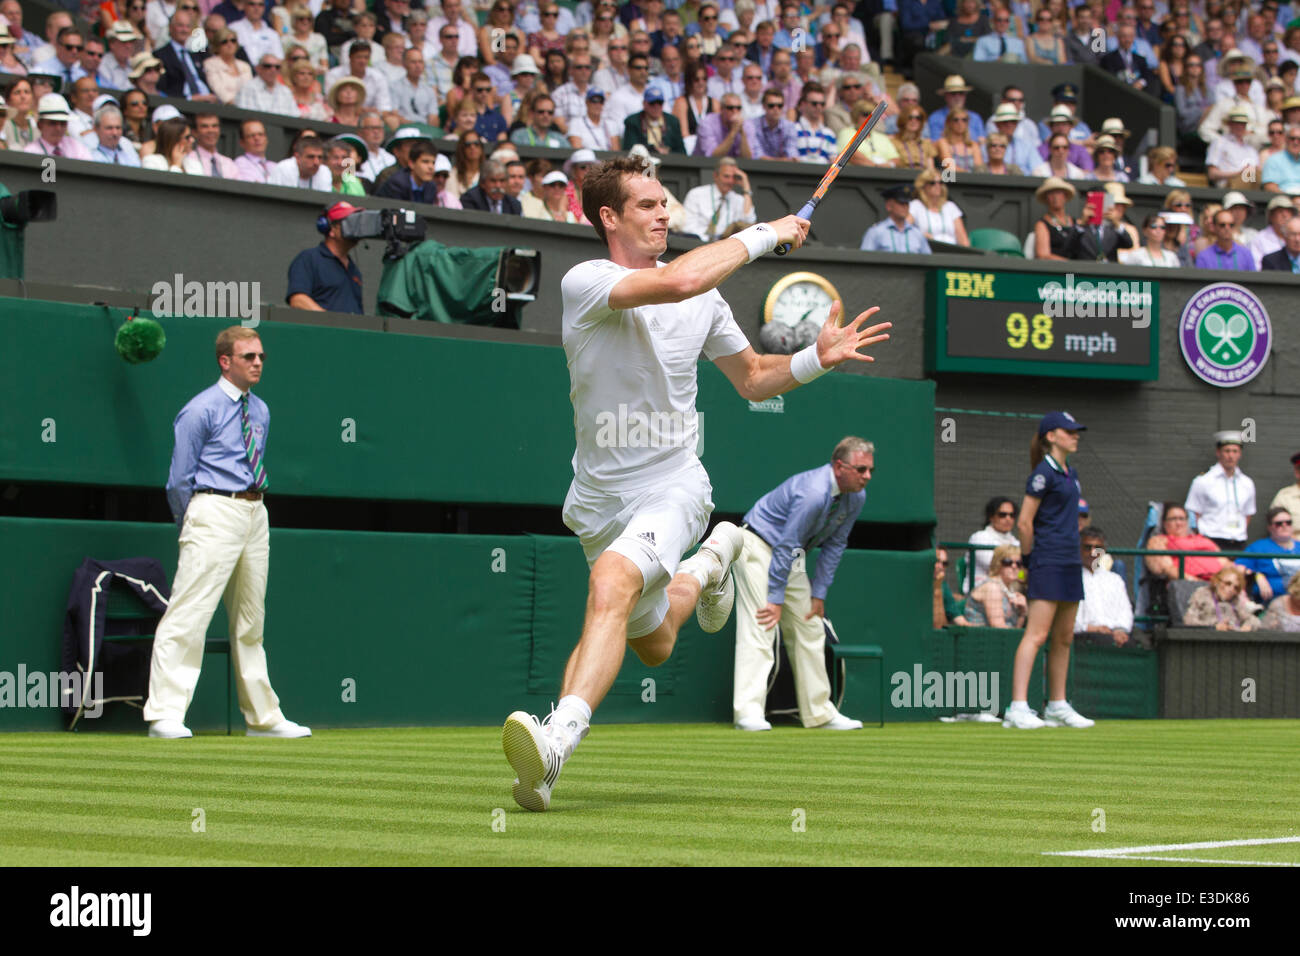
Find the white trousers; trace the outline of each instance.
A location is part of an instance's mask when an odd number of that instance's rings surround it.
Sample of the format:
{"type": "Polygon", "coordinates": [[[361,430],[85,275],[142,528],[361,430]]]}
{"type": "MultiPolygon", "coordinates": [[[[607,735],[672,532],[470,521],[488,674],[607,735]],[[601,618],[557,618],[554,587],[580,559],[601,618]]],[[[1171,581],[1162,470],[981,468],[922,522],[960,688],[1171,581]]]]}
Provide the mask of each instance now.
{"type": "MultiPolygon", "coordinates": [[[[744,528],[744,550],[735,565],[737,639],[736,644],[733,702],[734,720],[764,718],[768,678],[774,661],[774,633],[756,623],[755,614],[767,603],[769,567],[772,555],[771,548],[752,531],[744,528]]],[[[824,649],[825,635],[821,618],[804,619],[811,609],[811,583],[802,565],[792,568],[788,578],[780,626],[787,652],[792,664],[796,698],[804,727],[815,727],[835,718],[838,712],[830,701],[830,684],[825,665],[824,649]]]]}
{"type": "Polygon", "coordinates": [[[179,541],[179,558],[169,606],[157,627],[153,650],[148,700],[143,713],[145,721],[167,719],[183,721],[198,682],[203,658],[206,632],[219,601],[224,599],[230,626],[231,659],[241,712],[249,728],[268,729],[284,719],[277,696],[270,685],[263,643],[264,607],[269,560],[269,523],[264,503],[209,494],[195,494],[188,504],[179,541]]]}

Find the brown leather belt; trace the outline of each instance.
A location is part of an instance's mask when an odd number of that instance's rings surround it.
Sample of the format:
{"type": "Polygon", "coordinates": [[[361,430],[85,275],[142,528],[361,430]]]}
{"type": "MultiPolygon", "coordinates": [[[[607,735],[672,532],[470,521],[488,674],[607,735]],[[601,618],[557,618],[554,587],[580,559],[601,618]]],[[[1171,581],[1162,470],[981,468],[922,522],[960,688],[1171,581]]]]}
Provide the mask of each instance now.
{"type": "Polygon", "coordinates": [[[212,494],[230,498],[254,501],[258,501],[262,500],[264,493],[260,491],[252,491],[228,492],[211,489],[200,488],[195,490],[194,494],[212,494]]]}

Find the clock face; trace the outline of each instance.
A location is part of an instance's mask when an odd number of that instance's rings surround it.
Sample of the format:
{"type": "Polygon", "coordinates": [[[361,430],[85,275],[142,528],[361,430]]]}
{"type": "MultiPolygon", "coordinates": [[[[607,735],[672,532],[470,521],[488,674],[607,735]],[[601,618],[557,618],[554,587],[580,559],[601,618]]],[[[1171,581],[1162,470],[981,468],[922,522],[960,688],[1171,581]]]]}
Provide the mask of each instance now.
{"type": "Polygon", "coordinates": [[[827,288],[827,283],[807,279],[792,282],[776,293],[770,309],[770,321],[780,322],[793,327],[809,317],[820,325],[826,321],[834,300],[833,291],[827,288]]]}

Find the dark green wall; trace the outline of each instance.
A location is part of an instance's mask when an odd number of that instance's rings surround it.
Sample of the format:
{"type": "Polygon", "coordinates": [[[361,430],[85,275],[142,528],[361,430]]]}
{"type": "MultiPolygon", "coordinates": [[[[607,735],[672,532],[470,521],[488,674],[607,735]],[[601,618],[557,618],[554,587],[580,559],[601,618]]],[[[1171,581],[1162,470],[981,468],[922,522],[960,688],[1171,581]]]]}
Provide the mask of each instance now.
{"type": "MultiPolygon", "coordinates": [[[[266,458],[273,494],[472,503],[509,503],[559,507],[568,489],[574,443],[568,374],[562,349],[265,322],[258,328],[268,357],[264,383],[256,391],[268,401],[272,414],[266,458]],[[348,419],[355,423],[355,442],[344,441],[348,419]]],[[[0,298],[0,331],[8,343],[0,362],[8,396],[0,443],[0,479],[160,488],[164,485],[172,452],[172,420],[186,401],[218,378],[212,343],[225,320],[166,318],[167,346],[155,361],[132,367],[118,357],[111,342],[126,313],[111,309],[0,298]],[[53,420],[55,441],[43,441],[47,420],[53,420]]],[[[852,432],[876,441],[878,470],[862,518],[867,521],[925,524],[933,523],[932,384],[834,374],[785,396],[781,414],[753,411],[711,362],[701,365],[699,407],[704,419],[704,462],[713,480],[715,505],[720,511],[741,512],[791,473],[826,462],[837,440],[852,432]]]]}
{"type": "MultiPolygon", "coordinates": [[[[587,570],[575,538],[388,534],[273,530],[265,637],[272,680],[290,718],[318,727],[398,725],[493,725],[517,707],[545,713],[556,698],[561,671],[580,630],[587,570]],[[343,681],[355,681],[356,702],[343,701],[343,681]]],[[[69,581],[83,558],[155,557],[170,577],[176,565],[176,532],[170,525],[0,518],[0,620],[0,671],[56,671],[69,581]]],[[[1011,658],[1020,632],[931,632],[929,625],[929,553],[848,551],[826,605],[843,642],[882,645],[888,694],[890,674],[921,664],[925,670],[999,670],[1003,704],[1009,698],[1011,658]]],[[[692,620],[684,627],[674,656],[660,669],[645,668],[631,653],[599,714],[602,722],[730,721],[734,630],[704,635],[692,620]],[[645,679],[654,680],[654,701],[647,700],[645,679]]],[[[1072,694],[1082,710],[1102,716],[1154,716],[1155,655],[1087,649],[1078,652],[1072,694]]],[[[224,729],[224,657],[208,655],[189,720],[198,730],[224,729]]],[[[850,666],[844,712],[864,719],[878,713],[877,671],[855,661],[850,666]]],[[[0,709],[0,730],[56,730],[62,725],[56,710],[0,709]]],[[[889,707],[889,721],[934,719],[943,709],[889,707]]],[[[225,624],[220,611],[208,634],[221,637],[225,624]]],[[[119,729],[141,726],[130,716],[111,721],[119,729]]]]}

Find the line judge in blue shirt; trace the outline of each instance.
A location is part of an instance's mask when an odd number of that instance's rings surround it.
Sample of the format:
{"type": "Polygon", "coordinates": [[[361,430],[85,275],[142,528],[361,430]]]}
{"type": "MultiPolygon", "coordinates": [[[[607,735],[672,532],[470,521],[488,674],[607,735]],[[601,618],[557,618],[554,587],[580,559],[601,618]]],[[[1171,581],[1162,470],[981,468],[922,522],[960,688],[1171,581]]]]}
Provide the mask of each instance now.
{"type": "Polygon", "coordinates": [[[248,736],[296,738],[310,736],[311,730],[285,718],[270,682],[263,644],[264,606],[269,560],[269,522],[263,499],[268,479],[263,460],[269,424],[268,405],[250,391],[261,379],[265,356],[257,331],[239,325],[224,329],[216,338],[216,357],[221,373],[219,380],[189,401],[174,420],[175,443],[166,490],[169,506],[180,528],[178,563],[168,607],[156,629],[144,719],[150,722],[149,737],[186,738],[194,736],[183,722],[199,679],[207,630],[218,602],[224,598],[230,626],[231,662],[248,736]]]}
{"type": "Polygon", "coordinates": [[[852,528],[865,502],[865,489],[874,469],[874,444],[851,435],[837,443],[830,463],[790,478],[761,498],[745,516],[743,552],[734,563],[737,631],[733,707],[736,729],[748,731],[771,730],[765,715],[768,678],[774,659],[774,628],[779,622],[792,664],[797,703],[804,727],[837,730],[860,729],[862,722],[842,716],[830,701],[830,684],[825,665],[823,623],[825,600],[852,528]],[[807,552],[822,548],[811,584],[804,566],[807,552]]]}
{"type": "Polygon", "coordinates": [[[887,218],[870,227],[864,235],[860,247],[863,251],[929,254],[931,250],[923,231],[910,219],[909,204],[914,197],[912,186],[901,184],[882,191],[887,214],[887,218]]]}

